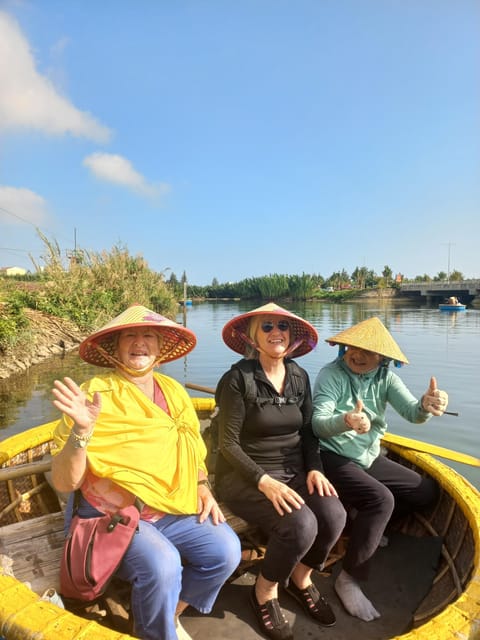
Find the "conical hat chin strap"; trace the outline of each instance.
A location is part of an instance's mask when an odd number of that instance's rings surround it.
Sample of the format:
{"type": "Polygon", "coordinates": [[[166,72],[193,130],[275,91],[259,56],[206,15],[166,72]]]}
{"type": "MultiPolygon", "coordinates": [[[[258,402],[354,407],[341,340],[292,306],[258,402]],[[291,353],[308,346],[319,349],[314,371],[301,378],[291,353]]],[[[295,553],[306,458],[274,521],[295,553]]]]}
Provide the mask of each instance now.
{"type": "Polygon", "coordinates": [[[104,348],[99,345],[93,345],[96,350],[109,362],[116,368],[117,368],[131,376],[136,377],[140,377],[145,375],[154,369],[159,363],[159,358],[156,358],[152,363],[141,369],[133,369],[127,366],[119,360],[113,356],[108,353],[104,348]]]}
{"type": "Polygon", "coordinates": [[[283,357],[287,357],[288,356],[292,353],[304,342],[304,338],[297,338],[289,347],[285,353],[283,357]]]}

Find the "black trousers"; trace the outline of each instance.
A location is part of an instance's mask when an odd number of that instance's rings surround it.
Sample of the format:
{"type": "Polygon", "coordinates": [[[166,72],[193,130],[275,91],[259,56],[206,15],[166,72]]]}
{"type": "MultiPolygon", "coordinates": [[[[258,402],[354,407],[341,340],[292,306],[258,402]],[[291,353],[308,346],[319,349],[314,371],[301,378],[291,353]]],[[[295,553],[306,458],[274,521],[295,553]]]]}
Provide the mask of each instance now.
{"type": "Polygon", "coordinates": [[[433,479],[423,477],[416,472],[381,455],[376,459],[369,469],[364,469],[349,459],[327,451],[322,451],[322,458],[326,475],[335,487],[343,504],[348,508],[353,507],[356,511],[349,532],[349,541],[346,554],[343,561],[343,569],[359,581],[368,578],[368,563],[376,550],[393,512],[398,515],[426,507],[437,499],[438,486],[433,479]]]}
{"type": "Polygon", "coordinates": [[[338,497],[320,497],[317,492],[309,496],[306,485],[306,475],[302,472],[287,484],[305,499],[305,504],[299,509],[293,509],[291,513],[286,513],[282,516],[278,514],[270,500],[256,487],[244,480],[241,475],[233,472],[223,477],[220,486],[215,487],[220,499],[227,504],[234,513],[250,523],[257,525],[268,538],[265,556],[261,571],[263,576],[268,580],[282,584],[286,584],[295,566],[300,562],[314,569],[321,570],[333,546],[343,531],[346,521],[346,512],[338,497]]]}

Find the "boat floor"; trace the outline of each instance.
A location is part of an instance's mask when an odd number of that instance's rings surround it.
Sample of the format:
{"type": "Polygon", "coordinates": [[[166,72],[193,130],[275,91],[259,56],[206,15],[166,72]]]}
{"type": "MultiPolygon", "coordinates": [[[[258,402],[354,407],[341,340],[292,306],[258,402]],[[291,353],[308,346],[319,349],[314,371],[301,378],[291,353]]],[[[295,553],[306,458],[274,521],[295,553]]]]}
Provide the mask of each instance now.
{"type": "MultiPolygon", "coordinates": [[[[280,593],[279,601],[293,629],[295,638],[302,639],[328,638],[328,640],[344,640],[352,638],[370,640],[385,640],[410,631],[413,613],[429,590],[440,555],[441,543],[440,538],[418,538],[395,533],[390,536],[387,547],[379,548],[373,560],[370,578],[364,586],[364,591],[381,614],[379,619],[367,623],[351,616],[344,610],[333,588],[333,582],[341,567],[335,564],[330,575],[315,574],[314,580],[320,592],[326,596],[335,611],[337,622],[334,627],[325,628],[319,625],[307,615],[297,602],[284,592],[280,593]]],[[[246,573],[224,586],[210,615],[204,616],[190,608],[182,615],[182,624],[194,640],[206,639],[213,640],[254,640],[265,637],[259,632],[254,614],[249,602],[249,592],[255,580],[257,568],[246,573]]]]}
{"type": "MultiPolygon", "coordinates": [[[[386,640],[409,631],[414,613],[430,589],[441,552],[441,539],[437,537],[416,537],[395,531],[389,534],[387,546],[379,548],[372,560],[371,575],[363,590],[381,614],[379,619],[367,623],[351,616],[344,610],[333,588],[334,580],[340,569],[338,562],[330,567],[331,573],[314,573],[313,578],[320,592],[327,597],[335,612],[338,622],[334,627],[324,628],[315,623],[290,596],[281,590],[280,603],[291,624],[297,639],[327,638],[331,640],[346,640],[354,637],[360,640],[386,640]]],[[[14,573],[19,581],[30,580],[35,591],[40,594],[48,587],[57,587],[59,554],[63,541],[63,515],[58,513],[36,519],[3,527],[0,536],[0,553],[11,553],[14,573]],[[38,557],[42,559],[42,567],[36,566],[38,557]],[[32,546],[37,550],[32,555],[32,546]]],[[[263,637],[259,630],[249,599],[250,591],[261,566],[261,560],[240,576],[224,585],[210,615],[203,615],[190,608],[182,615],[182,624],[194,640],[255,640],[263,637]]],[[[129,625],[125,609],[119,608],[117,622],[119,631],[128,632],[129,625]]],[[[102,615],[83,613],[87,617],[106,622],[102,615]]]]}

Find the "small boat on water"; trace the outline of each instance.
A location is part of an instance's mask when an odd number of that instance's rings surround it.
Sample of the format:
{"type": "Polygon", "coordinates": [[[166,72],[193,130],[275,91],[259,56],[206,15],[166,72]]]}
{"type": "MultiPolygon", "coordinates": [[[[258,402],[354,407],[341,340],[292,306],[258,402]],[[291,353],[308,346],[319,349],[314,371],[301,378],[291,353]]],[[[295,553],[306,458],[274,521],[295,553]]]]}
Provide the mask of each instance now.
{"type": "MultiPolygon", "coordinates": [[[[436,479],[441,488],[438,503],[427,513],[416,513],[402,521],[389,536],[389,545],[376,551],[379,557],[372,580],[377,582],[382,615],[378,621],[365,623],[342,612],[336,600],[337,626],[328,629],[328,640],[342,640],[353,637],[363,640],[475,640],[480,639],[480,493],[465,479],[452,469],[427,453],[402,446],[394,438],[385,440],[385,454],[404,464],[436,479]],[[415,591],[415,600],[402,607],[415,591]]],[[[63,518],[61,497],[54,492],[49,482],[50,456],[54,423],[48,423],[8,438],[0,444],[0,635],[9,640],[134,640],[129,633],[128,598],[122,601],[120,586],[93,607],[65,610],[57,599],[60,555],[63,544],[63,518]]],[[[211,616],[184,613],[184,627],[195,638],[246,640],[261,638],[248,604],[248,590],[253,582],[261,560],[262,548],[250,526],[226,511],[227,518],[240,537],[244,551],[242,565],[222,590],[211,616]]],[[[296,638],[319,637],[319,627],[290,601],[281,600],[292,625],[296,638]]],[[[318,580],[327,587],[346,546],[343,536],[333,551],[325,574],[318,574],[318,580]]],[[[193,398],[205,435],[215,403],[209,398],[193,398]]],[[[335,596],[332,588],[330,599],[333,603],[335,596]]]]}
{"type": "Polygon", "coordinates": [[[444,303],[439,304],[439,311],[462,311],[466,310],[466,305],[461,303],[456,297],[453,296],[447,299],[446,299],[444,303]]]}
{"type": "Polygon", "coordinates": [[[442,311],[462,311],[466,310],[466,305],[461,303],[452,305],[453,304],[442,303],[444,304],[439,304],[439,310],[442,311]]]}

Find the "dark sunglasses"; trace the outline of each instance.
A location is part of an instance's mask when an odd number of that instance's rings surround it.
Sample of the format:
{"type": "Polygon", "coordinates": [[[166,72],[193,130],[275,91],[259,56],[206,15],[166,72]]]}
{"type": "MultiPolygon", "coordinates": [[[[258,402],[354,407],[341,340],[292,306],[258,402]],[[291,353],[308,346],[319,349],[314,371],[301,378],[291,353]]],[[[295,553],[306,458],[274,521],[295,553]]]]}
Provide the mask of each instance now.
{"type": "MultiPolygon", "coordinates": [[[[275,323],[271,321],[266,321],[261,324],[261,328],[264,333],[270,333],[275,327],[275,323]]],[[[289,330],[290,326],[288,321],[284,320],[279,320],[276,325],[279,330],[283,332],[289,330]]]]}

